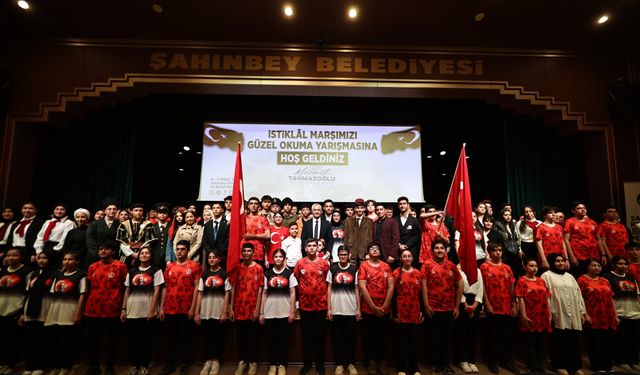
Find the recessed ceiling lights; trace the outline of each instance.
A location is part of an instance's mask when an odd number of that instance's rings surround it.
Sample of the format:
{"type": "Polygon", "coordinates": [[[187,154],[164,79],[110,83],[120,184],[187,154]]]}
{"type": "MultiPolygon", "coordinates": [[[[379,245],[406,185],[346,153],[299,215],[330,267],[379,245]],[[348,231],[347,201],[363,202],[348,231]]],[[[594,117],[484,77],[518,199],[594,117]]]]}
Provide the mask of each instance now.
{"type": "Polygon", "coordinates": [[[348,16],[353,19],[357,18],[358,14],[358,9],[355,7],[350,7],[348,11],[348,16]]]}
{"type": "Polygon", "coordinates": [[[442,156],[446,155],[446,150],[445,152],[444,150],[440,152],[441,157],[442,156]]]}
{"type": "Polygon", "coordinates": [[[427,155],[427,159],[431,159],[432,157],[432,155],[427,155]]]}
{"type": "Polygon", "coordinates": [[[481,12],[480,12],[476,14],[474,18],[475,21],[478,22],[482,21],[485,17],[485,13],[481,12]]]}
{"type": "Polygon", "coordinates": [[[469,159],[470,157],[471,156],[466,156],[466,159],[469,159]]]}
{"type": "Polygon", "coordinates": [[[598,24],[602,24],[606,23],[609,19],[608,15],[602,15],[597,21],[598,24]]]}
{"type": "Polygon", "coordinates": [[[153,11],[157,13],[163,13],[163,8],[160,4],[154,3],[152,6],[153,11]]]}
{"type": "Polygon", "coordinates": [[[442,173],[442,176],[446,176],[446,173],[442,173]]]}
{"type": "Polygon", "coordinates": [[[23,0],[21,0],[17,2],[17,5],[21,8],[25,10],[30,9],[30,5],[27,1],[23,0]]]}
{"type": "Polygon", "coordinates": [[[290,5],[286,5],[283,9],[285,16],[290,17],[293,15],[293,7],[290,5]]]}
{"type": "Polygon", "coordinates": [[[190,151],[190,147],[188,146],[183,146],[183,150],[186,151],[190,151]]]}
{"type": "Polygon", "coordinates": [[[179,168],[178,171],[182,172],[185,170],[183,168],[179,168]]]}

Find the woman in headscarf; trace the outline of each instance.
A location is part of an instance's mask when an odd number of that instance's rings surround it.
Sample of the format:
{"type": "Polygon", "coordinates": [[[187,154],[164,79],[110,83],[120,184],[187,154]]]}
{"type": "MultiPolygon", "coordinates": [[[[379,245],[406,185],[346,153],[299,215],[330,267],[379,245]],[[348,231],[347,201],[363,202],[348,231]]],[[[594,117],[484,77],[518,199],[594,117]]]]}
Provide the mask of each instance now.
{"type": "Polygon", "coordinates": [[[76,227],[67,233],[62,253],[73,251],[79,255],[80,263],[84,265],[84,261],[87,251],[86,234],[91,214],[87,209],[79,208],[74,212],[74,216],[76,227]]]}

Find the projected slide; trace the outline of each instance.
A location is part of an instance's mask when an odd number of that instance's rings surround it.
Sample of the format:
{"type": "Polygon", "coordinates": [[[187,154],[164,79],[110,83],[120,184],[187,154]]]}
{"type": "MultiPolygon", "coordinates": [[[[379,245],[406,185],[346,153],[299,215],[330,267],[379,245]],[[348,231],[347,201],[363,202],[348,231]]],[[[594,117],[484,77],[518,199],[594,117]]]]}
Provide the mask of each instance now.
{"type": "Polygon", "coordinates": [[[231,194],[237,144],[241,142],[245,197],[256,196],[267,194],[281,198],[290,197],[295,201],[319,201],[329,198],[339,202],[353,201],[357,198],[372,199],[384,202],[392,202],[403,194],[413,201],[423,201],[421,158],[421,135],[419,126],[374,126],[263,124],[205,123],[203,131],[203,149],[199,199],[205,201],[220,200],[231,194]]]}

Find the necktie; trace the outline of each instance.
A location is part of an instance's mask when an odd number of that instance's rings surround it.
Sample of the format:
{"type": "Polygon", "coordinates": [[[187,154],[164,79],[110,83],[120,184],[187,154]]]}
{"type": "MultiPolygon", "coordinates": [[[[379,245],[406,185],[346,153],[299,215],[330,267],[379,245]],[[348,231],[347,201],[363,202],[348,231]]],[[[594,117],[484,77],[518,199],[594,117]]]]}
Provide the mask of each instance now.
{"type": "Polygon", "coordinates": [[[47,242],[50,236],[52,231],[58,222],[60,222],[59,218],[54,220],[50,221],[45,231],[43,239],[44,242],[47,242]]]}
{"type": "Polygon", "coordinates": [[[218,221],[215,221],[214,224],[214,229],[213,236],[215,242],[217,239],[218,229],[218,225],[219,225],[218,221]]]}
{"type": "Polygon", "coordinates": [[[17,233],[20,237],[24,237],[25,233],[25,227],[29,224],[30,224],[32,220],[23,220],[21,221],[20,221],[19,225],[16,231],[16,235],[17,233]]]}
{"type": "Polygon", "coordinates": [[[319,224],[318,219],[314,219],[314,238],[317,239],[319,238],[319,224]]]}
{"type": "Polygon", "coordinates": [[[113,221],[109,222],[106,222],[106,225],[107,223],[108,228],[111,228],[113,221]]]}

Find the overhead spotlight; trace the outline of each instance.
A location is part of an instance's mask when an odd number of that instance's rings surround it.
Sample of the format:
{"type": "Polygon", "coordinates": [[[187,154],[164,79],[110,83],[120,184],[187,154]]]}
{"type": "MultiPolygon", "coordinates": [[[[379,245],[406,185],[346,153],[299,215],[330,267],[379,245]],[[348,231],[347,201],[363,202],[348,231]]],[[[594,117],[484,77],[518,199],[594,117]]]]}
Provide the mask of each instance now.
{"type": "Polygon", "coordinates": [[[159,4],[155,3],[153,4],[152,5],[152,10],[157,13],[163,13],[163,7],[159,4]]]}
{"type": "Polygon", "coordinates": [[[178,171],[182,172],[185,170],[183,168],[179,168],[178,171]]]}
{"type": "Polygon", "coordinates": [[[186,151],[190,151],[190,147],[188,146],[183,146],[183,150],[186,151]]]}
{"type": "Polygon", "coordinates": [[[609,19],[608,15],[602,15],[597,21],[598,24],[602,24],[606,23],[609,19]]]}
{"type": "Polygon", "coordinates": [[[480,12],[476,14],[474,18],[475,21],[478,22],[482,21],[485,17],[485,13],[481,12],[480,12]]]}
{"type": "Polygon", "coordinates": [[[442,156],[446,155],[446,150],[445,152],[444,150],[440,152],[441,157],[442,156]]]}
{"type": "Polygon", "coordinates": [[[442,176],[446,176],[446,173],[442,173],[442,176]]]}
{"type": "Polygon", "coordinates": [[[466,159],[469,159],[470,157],[471,156],[466,156],[466,159]]]}
{"type": "Polygon", "coordinates": [[[293,7],[290,5],[286,5],[283,10],[285,15],[285,16],[290,17],[293,15],[293,7]]]}
{"type": "Polygon", "coordinates": [[[350,7],[348,11],[348,16],[353,19],[357,18],[358,14],[358,9],[355,7],[350,7]]]}
{"type": "Polygon", "coordinates": [[[427,155],[426,157],[427,159],[431,159],[432,157],[432,155],[427,155]]]}
{"type": "Polygon", "coordinates": [[[201,151],[197,151],[196,154],[198,155],[202,155],[202,152],[201,151]]]}
{"type": "Polygon", "coordinates": [[[26,10],[30,9],[30,5],[27,1],[23,0],[19,0],[21,1],[17,1],[17,5],[21,8],[25,10],[26,10]]]}
{"type": "Polygon", "coordinates": [[[184,152],[180,151],[176,154],[178,155],[182,155],[183,153],[184,152]]]}

